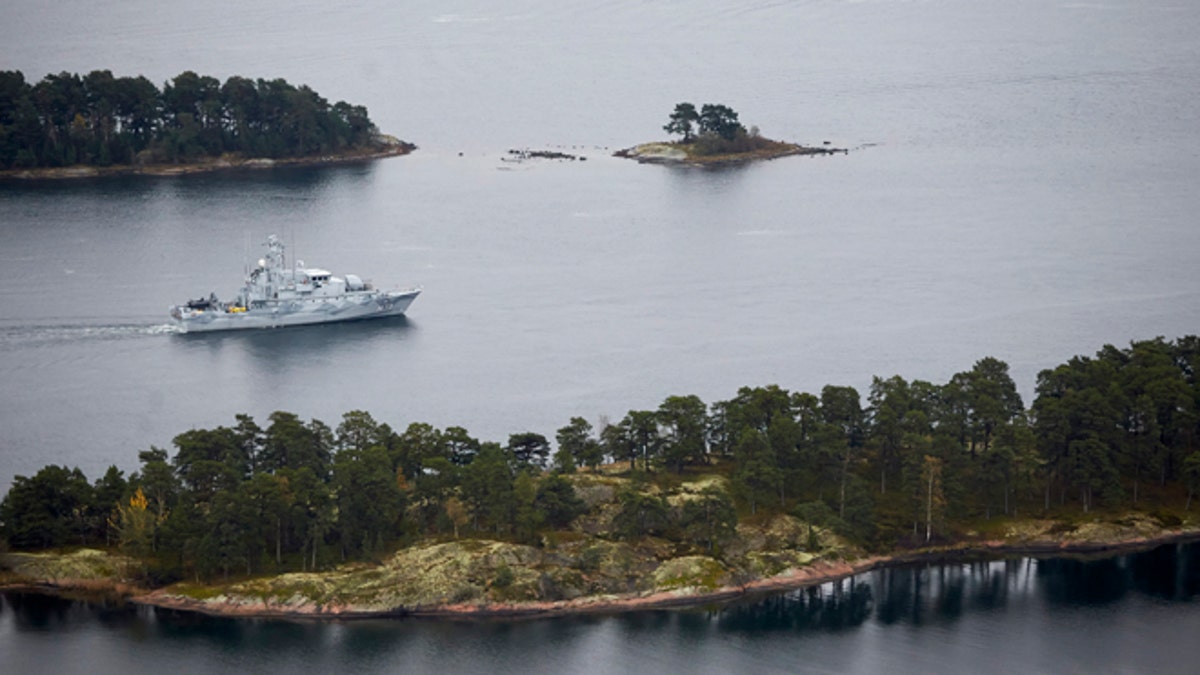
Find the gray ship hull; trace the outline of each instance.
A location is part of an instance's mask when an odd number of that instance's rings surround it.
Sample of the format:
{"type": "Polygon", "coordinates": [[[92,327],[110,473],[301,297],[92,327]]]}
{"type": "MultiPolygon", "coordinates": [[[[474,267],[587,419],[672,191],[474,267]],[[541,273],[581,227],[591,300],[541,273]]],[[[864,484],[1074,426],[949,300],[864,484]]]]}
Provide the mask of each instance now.
{"type": "Polygon", "coordinates": [[[319,324],[403,315],[420,292],[419,288],[402,291],[383,291],[373,290],[347,293],[332,297],[303,298],[264,302],[240,311],[219,308],[191,311],[181,308],[173,308],[172,316],[183,333],[191,333],[249,329],[257,329],[319,324]]]}

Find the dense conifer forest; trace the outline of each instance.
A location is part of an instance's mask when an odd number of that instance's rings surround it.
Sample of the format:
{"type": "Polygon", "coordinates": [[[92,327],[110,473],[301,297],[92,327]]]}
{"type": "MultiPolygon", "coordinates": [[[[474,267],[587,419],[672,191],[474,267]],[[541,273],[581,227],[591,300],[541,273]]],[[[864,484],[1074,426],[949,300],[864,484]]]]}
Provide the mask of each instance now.
{"type": "Polygon", "coordinates": [[[340,101],[332,104],[307,86],[294,86],[282,79],[250,79],[234,75],[224,82],[186,70],[159,88],[145,77],[117,77],[107,70],[95,70],[83,76],[70,73],[51,74],[31,85],[20,71],[0,71],[0,169],[188,163],[229,153],[256,158],[298,158],[342,152],[371,145],[376,132],[365,108],[340,101]]]}
{"type": "Polygon", "coordinates": [[[505,443],[478,440],[462,427],[439,429],[415,421],[399,432],[363,411],[347,411],[336,427],[285,412],[271,413],[265,427],[243,414],[231,426],[184,431],[174,438],[174,453],[154,447],[138,453],[140,468],[128,477],[114,465],[93,483],[79,470],[50,465],[31,477],[18,476],[0,506],[0,533],[10,547],[28,549],[107,544],[150,562],[154,581],[317,569],[352,559],[371,559],[426,537],[501,539],[538,545],[547,532],[565,530],[588,509],[572,485],[577,474],[603,471],[631,478],[617,497],[613,531],[601,535],[619,539],[656,537],[683,549],[712,553],[740,520],[790,513],[878,551],[946,541],[968,529],[1004,517],[1077,517],[1100,510],[1144,511],[1167,523],[1189,508],[1200,482],[1200,390],[1195,369],[1200,360],[1200,337],[1135,342],[1125,349],[1110,346],[1039,373],[1033,405],[1026,408],[1004,362],[986,357],[944,383],[875,377],[865,398],[853,387],[828,385],[818,393],[794,392],[775,385],[742,388],[729,400],[706,404],[694,395],[669,396],[655,410],[631,410],[617,422],[595,425],[573,417],[550,439],[536,432],[512,434],[505,443]],[[690,474],[723,477],[682,505],[668,503],[659,490],[690,474]]]}

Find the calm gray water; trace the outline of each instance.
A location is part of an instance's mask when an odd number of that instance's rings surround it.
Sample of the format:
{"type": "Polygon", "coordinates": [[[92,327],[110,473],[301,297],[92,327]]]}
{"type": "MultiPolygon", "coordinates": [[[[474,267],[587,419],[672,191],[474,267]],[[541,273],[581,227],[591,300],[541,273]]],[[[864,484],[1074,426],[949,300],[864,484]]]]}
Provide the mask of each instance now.
{"type": "Polygon", "coordinates": [[[865,392],[873,374],[943,381],[987,355],[1007,361],[1028,400],[1037,371],[1108,344],[1198,331],[1200,123],[1200,6],[1166,0],[1089,4],[1010,0],[903,2],[376,2],[350,8],[322,3],[103,1],[53,4],[16,0],[0,23],[0,66],[40,76],[102,67],[163,81],[188,68],[212,75],[282,76],[336,99],[366,104],[382,129],[420,144],[419,153],[360,168],[0,187],[0,485],[51,462],[79,466],[93,478],[112,462],[131,470],[137,452],[194,426],[209,427],[284,409],[331,423],[358,407],[399,429],[414,421],[461,426],[489,441],[529,429],[549,436],[576,414],[594,422],[657,406],[667,395],[693,393],[709,402],[732,397],[739,386],[775,383],[797,391],[847,383],[865,392]],[[425,285],[407,321],[246,335],[187,337],[167,334],[167,306],[212,291],[228,296],[239,287],[247,246],[276,231],[308,262],[390,284],[425,285]],[[711,171],[644,166],[608,156],[611,150],[660,137],[669,110],[680,100],[726,102],[770,137],[855,148],[849,155],[711,171]],[[512,147],[561,148],[588,156],[588,162],[502,162],[512,147]]]}
{"type": "Polygon", "coordinates": [[[795,672],[832,673],[1192,673],[1195,669],[1195,636],[1200,624],[1200,548],[1194,543],[1097,561],[1020,559],[987,563],[920,566],[867,573],[843,582],[718,608],[510,622],[461,623],[417,620],[368,621],[337,624],[217,619],[121,606],[100,606],[24,594],[0,594],[0,640],[9,672],[98,673],[162,673],[166,663],[176,672],[474,672],[498,675],[537,673],[744,673],[795,672]]]}
{"type": "MultiPolygon", "coordinates": [[[[1028,403],[1037,371],[1114,342],[1197,333],[1200,177],[1200,5],[1179,0],[1117,0],[1093,3],[1036,0],[587,2],[314,2],[93,0],[52,3],[10,0],[0,21],[0,68],[20,69],[33,81],[50,72],[104,68],[161,82],[188,68],[215,76],[279,77],[367,107],[380,128],[420,145],[417,154],[361,167],[201,177],[0,185],[0,487],[51,462],[80,467],[93,479],[110,463],[131,470],[138,452],[194,426],[209,427],[282,409],[336,424],[344,411],[361,408],[399,429],[414,421],[461,426],[489,441],[528,429],[550,436],[572,416],[618,419],[631,409],[655,408],[667,395],[693,393],[710,402],[731,397],[739,386],[774,383],[798,391],[845,383],[865,392],[873,375],[944,381],[986,355],[1007,361],[1028,403]],[[229,296],[240,283],[246,241],[281,234],[307,262],[387,284],[423,283],[425,291],[404,321],[213,336],[173,336],[165,322],[168,305],[212,291],[229,296]],[[712,171],[643,166],[608,156],[618,148],[657,138],[675,102],[727,103],[769,137],[852,148],[851,154],[712,171]],[[503,162],[506,150],[525,147],[586,154],[587,162],[503,162]]],[[[585,638],[638,646],[661,638],[628,636],[619,622],[578,629],[585,638]]],[[[759,650],[755,637],[720,642],[732,654],[759,650]]]]}

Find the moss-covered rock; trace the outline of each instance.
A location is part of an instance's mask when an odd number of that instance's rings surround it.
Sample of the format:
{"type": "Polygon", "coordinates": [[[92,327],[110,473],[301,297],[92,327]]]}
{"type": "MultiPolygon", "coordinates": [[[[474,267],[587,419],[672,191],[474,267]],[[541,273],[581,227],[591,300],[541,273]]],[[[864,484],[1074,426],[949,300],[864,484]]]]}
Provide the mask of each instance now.
{"type": "Polygon", "coordinates": [[[678,508],[688,501],[699,499],[706,490],[713,489],[729,492],[729,483],[726,477],[718,475],[706,475],[679,484],[667,497],[668,504],[673,508],[678,508]]]}
{"type": "Polygon", "coordinates": [[[247,581],[229,586],[223,597],[209,598],[208,602],[235,602],[240,597],[278,608],[312,605],[319,607],[347,607],[359,611],[395,611],[468,602],[511,601],[537,598],[539,574],[534,571],[541,554],[532,547],[500,542],[471,540],[413,547],[402,550],[379,566],[351,565],[327,572],[291,574],[247,581]]]}
{"type": "Polygon", "coordinates": [[[753,578],[767,578],[783,574],[791,570],[798,569],[808,565],[814,560],[815,556],[809,553],[791,550],[793,551],[756,551],[748,553],[743,559],[744,570],[753,578]]]}
{"type": "Polygon", "coordinates": [[[605,484],[590,484],[586,485],[574,485],[576,495],[581,499],[589,510],[593,509],[603,504],[614,502],[616,493],[617,487],[613,485],[605,484]]]}
{"type": "Polygon", "coordinates": [[[729,584],[731,580],[729,571],[721,562],[706,556],[686,556],[665,561],[653,572],[654,589],[658,591],[686,589],[701,592],[711,592],[729,584]]]}
{"type": "Polygon", "coordinates": [[[48,552],[34,553],[11,552],[4,555],[3,566],[19,577],[47,581],[52,583],[78,581],[118,580],[124,581],[139,577],[144,567],[132,557],[87,548],[65,553],[48,552]]]}
{"type": "Polygon", "coordinates": [[[764,548],[772,550],[803,550],[807,548],[809,528],[807,524],[790,515],[779,515],[768,522],[764,530],[764,548]]]}

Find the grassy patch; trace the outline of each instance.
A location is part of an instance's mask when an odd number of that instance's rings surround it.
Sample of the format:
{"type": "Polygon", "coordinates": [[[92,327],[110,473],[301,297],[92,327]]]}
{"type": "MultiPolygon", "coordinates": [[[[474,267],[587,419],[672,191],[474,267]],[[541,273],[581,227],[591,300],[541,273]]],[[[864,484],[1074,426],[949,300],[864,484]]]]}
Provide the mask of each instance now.
{"type": "Polygon", "coordinates": [[[210,600],[224,594],[225,590],[219,587],[183,582],[170,587],[171,594],[199,601],[203,601],[210,600]]]}
{"type": "Polygon", "coordinates": [[[1150,515],[1160,527],[1167,528],[1173,528],[1180,527],[1183,523],[1183,519],[1174,513],[1166,512],[1159,510],[1153,510],[1150,515]]]}
{"type": "Polygon", "coordinates": [[[751,553],[746,556],[746,566],[749,571],[761,578],[766,578],[782,574],[788,570],[806,566],[816,558],[812,554],[795,551],[776,552],[772,551],[760,551],[751,553]]]}
{"type": "Polygon", "coordinates": [[[1078,523],[1060,521],[1053,524],[1046,530],[1046,533],[1052,535],[1068,534],[1076,532],[1079,528],[1078,523]]]}

